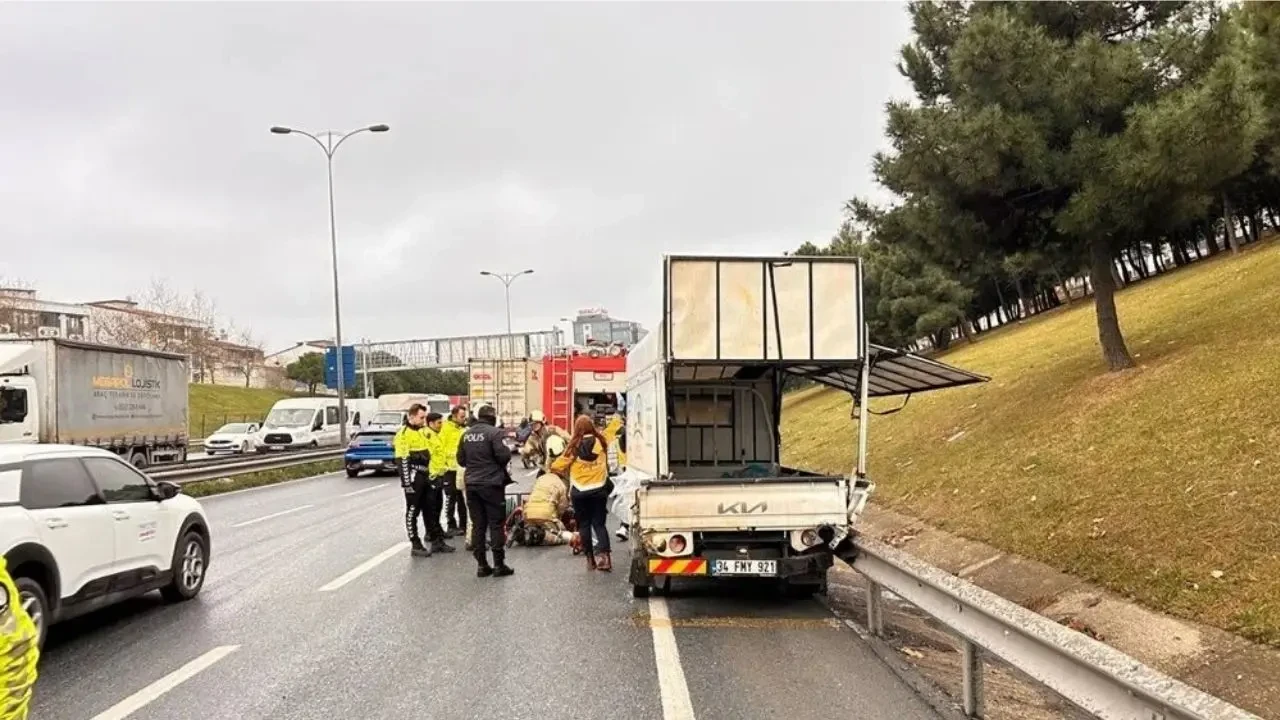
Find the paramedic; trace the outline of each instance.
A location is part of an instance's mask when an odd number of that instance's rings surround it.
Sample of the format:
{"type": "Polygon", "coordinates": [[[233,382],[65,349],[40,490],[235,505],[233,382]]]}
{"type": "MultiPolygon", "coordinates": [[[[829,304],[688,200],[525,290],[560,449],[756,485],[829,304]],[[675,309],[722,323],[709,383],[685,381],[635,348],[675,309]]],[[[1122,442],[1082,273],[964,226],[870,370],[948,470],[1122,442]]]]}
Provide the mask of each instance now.
{"type": "Polygon", "coordinates": [[[505,577],[515,573],[505,562],[505,486],[513,483],[508,470],[511,454],[503,440],[503,435],[496,427],[496,412],[492,406],[483,405],[476,410],[476,422],[465,429],[455,459],[464,472],[465,500],[470,514],[473,553],[478,563],[477,577],[505,577]],[[493,566],[489,564],[486,554],[486,529],[493,556],[493,566]]]}
{"type": "Polygon", "coordinates": [[[438,423],[441,417],[436,413],[428,414],[424,405],[415,402],[406,414],[405,423],[396,434],[393,441],[394,455],[400,468],[401,484],[406,500],[405,523],[413,556],[430,557],[433,551],[449,553],[455,550],[444,542],[439,520],[440,510],[440,492],[438,486],[433,489],[428,472],[433,447],[438,448],[438,439],[435,432],[428,427],[429,423],[438,423]],[[417,517],[422,513],[430,547],[424,545],[418,531],[417,517]]]}
{"type": "Polygon", "coordinates": [[[575,420],[573,436],[564,454],[550,465],[552,471],[570,477],[570,496],[589,569],[608,572],[612,570],[610,542],[606,527],[607,515],[607,503],[611,488],[606,459],[607,444],[591,417],[582,414],[575,420]]]}
{"type": "Polygon", "coordinates": [[[444,421],[439,431],[440,445],[440,452],[432,458],[431,475],[441,478],[443,486],[444,513],[446,519],[448,536],[466,535],[467,527],[467,514],[464,506],[461,487],[458,481],[456,457],[459,443],[465,426],[467,411],[465,406],[460,405],[452,408],[449,418],[444,421]]]}

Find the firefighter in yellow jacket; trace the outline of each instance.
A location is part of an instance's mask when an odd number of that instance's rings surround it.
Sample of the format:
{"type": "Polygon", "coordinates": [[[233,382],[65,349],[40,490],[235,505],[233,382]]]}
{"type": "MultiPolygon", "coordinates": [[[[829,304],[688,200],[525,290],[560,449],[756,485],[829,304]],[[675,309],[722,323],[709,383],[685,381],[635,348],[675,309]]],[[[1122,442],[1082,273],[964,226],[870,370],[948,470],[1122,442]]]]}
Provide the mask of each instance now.
{"type": "Polygon", "coordinates": [[[0,555],[0,720],[24,720],[28,717],[29,705],[37,675],[38,649],[38,632],[36,626],[21,605],[17,588],[7,570],[5,559],[0,555]]]}
{"type": "Polygon", "coordinates": [[[546,461],[541,476],[537,479],[523,508],[523,519],[525,523],[525,535],[528,545],[561,545],[570,541],[572,534],[564,525],[562,518],[570,506],[568,483],[558,475],[550,471],[549,467],[564,451],[567,443],[559,436],[553,435],[546,440],[546,461]]]}
{"type": "Polygon", "coordinates": [[[397,432],[393,441],[394,456],[400,469],[402,486],[406,501],[405,522],[413,556],[429,557],[435,552],[452,553],[455,549],[444,542],[444,531],[441,526],[442,498],[441,478],[432,478],[428,472],[433,456],[439,454],[440,445],[437,433],[441,422],[440,413],[428,413],[424,405],[414,403],[407,412],[404,426],[397,432]],[[418,531],[417,519],[420,513],[423,517],[429,545],[424,545],[418,531]]]}

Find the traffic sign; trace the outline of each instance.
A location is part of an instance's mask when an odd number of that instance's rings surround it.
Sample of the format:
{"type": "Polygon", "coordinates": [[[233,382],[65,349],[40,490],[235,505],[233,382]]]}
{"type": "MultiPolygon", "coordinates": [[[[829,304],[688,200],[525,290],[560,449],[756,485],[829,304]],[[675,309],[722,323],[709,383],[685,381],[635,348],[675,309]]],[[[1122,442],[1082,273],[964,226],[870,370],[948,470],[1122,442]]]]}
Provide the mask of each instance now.
{"type": "MultiPolygon", "coordinates": [[[[342,347],[342,357],[343,383],[345,388],[350,388],[356,385],[356,355],[354,346],[348,345],[342,347]]],[[[336,389],[338,385],[337,378],[337,366],[336,362],[337,352],[335,347],[328,347],[325,354],[325,373],[324,382],[327,387],[336,389]]]]}

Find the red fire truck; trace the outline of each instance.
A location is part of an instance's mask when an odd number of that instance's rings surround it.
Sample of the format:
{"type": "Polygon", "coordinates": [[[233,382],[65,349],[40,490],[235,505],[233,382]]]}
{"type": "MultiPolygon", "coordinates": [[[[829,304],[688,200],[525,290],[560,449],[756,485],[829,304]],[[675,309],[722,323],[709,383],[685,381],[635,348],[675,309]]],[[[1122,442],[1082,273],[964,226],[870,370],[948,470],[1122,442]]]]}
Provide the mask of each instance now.
{"type": "Polygon", "coordinates": [[[579,414],[588,414],[601,424],[621,406],[620,400],[626,388],[626,350],[619,346],[574,348],[557,350],[543,359],[543,410],[550,423],[566,430],[571,430],[573,419],[579,414]]]}

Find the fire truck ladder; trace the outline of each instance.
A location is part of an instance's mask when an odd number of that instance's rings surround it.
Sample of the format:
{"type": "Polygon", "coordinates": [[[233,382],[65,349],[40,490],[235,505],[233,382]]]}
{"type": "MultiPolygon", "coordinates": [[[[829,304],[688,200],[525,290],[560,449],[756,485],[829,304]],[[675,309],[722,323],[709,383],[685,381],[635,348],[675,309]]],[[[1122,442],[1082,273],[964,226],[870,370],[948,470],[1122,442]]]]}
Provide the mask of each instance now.
{"type": "Polygon", "coordinates": [[[571,392],[571,361],[569,356],[553,355],[551,359],[550,377],[546,379],[551,383],[552,390],[551,397],[551,406],[548,410],[550,415],[549,420],[552,424],[567,430],[571,429],[573,418],[573,410],[571,392]]]}

